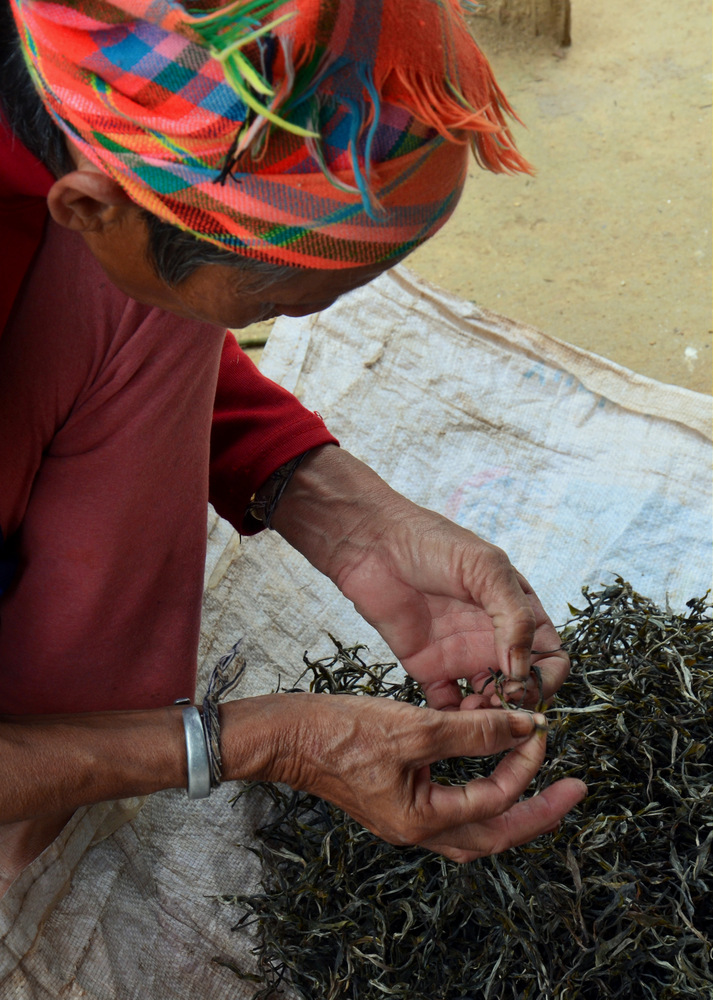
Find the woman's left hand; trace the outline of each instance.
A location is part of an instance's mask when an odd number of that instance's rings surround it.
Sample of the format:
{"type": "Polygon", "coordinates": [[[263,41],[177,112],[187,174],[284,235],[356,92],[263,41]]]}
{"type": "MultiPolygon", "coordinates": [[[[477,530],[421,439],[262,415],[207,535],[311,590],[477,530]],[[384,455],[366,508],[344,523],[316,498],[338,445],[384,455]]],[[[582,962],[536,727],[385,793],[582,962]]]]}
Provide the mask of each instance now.
{"type": "Polygon", "coordinates": [[[273,525],[316,566],[337,584],[363,617],[378,630],[408,672],[422,685],[430,707],[441,709],[488,707],[500,704],[491,679],[498,670],[511,679],[505,686],[506,697],[524,707],[535,707],[541,696],[549,700],[569,674],[569,661],[556,632],[532,588],[514,568],[503,551],[438,514],[415,505],[391,489],[373,471],[343,450],[328,445],[310,454],[300,466],[275,515],[273,525]],[[468,681],[475,693],[463,698],[458,681],[468,681]],[[541,690],[530,672],[533,661],[541,675],[541,690]]]}

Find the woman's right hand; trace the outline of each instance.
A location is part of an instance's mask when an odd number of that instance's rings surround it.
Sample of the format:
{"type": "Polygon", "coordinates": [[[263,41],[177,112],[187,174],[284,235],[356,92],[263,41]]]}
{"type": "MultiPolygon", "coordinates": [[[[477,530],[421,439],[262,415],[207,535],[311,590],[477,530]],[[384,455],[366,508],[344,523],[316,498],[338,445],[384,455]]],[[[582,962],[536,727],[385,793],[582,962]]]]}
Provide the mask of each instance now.
{"type": "Polygon", "coordinates": [[[420,845],[461,863],[503,851],[555,829],[564,815],[586,795],[586,786],[575,778],[560,779],[536,796],[520,800],[543,762],[546,742],[545,719],[525,712],[496,709],[442,712],[389,700],[362,696],[315,694],[278,694],[232,702],[221,707],[224,778],[248,778],[282,782],[332,802],[384,840],[397,845],[420,845]],[[510,750],[490,774],[460,786],[445,786],[431,781],[429,765],[443,758],[486,756],[510,750]]]}

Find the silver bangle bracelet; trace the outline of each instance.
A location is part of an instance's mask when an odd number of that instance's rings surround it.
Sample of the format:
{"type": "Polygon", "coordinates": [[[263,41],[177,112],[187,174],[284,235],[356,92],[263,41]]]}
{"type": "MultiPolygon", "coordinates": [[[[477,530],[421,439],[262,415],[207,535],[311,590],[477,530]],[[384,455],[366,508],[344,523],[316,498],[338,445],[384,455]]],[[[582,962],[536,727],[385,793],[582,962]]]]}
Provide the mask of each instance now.
{"type": "Polygon", "coordinates": [[[184,723],[187,759],[187,795],[190,800],[206,798],[210,795],[211,787],[211,780],[208,750],[203,725],[199,711],[194,705],[183,709],[182,714],[184,723]]]}

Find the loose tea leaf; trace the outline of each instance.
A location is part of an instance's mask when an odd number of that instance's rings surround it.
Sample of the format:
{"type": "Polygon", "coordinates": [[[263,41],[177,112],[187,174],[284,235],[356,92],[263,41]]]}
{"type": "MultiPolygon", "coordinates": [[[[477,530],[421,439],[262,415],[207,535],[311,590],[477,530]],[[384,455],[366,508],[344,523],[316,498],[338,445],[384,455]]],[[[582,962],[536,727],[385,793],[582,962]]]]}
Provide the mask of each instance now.
{"type": "MultiPolygon", "coordinates": [[[[303,1000],[566,1000],[713,998],[713,861],[713,747],[713,629],[707,597],[689,601],[685,615],[661,609],[620,580],[598,593],[583,592],[586,604],[564,629],[563,642],[573,659],[572,675],[547,713],[551,721],[547,760],[530,792],[569,774],[586,780],[590,796],[563,821],[558,832],[508,852],[461,866],[418,848],[395,848],[381,841],[335,807],[314,797],[262,782],[248,787],[248,794],[267,796],[274,816],[258,831],[264,876],[262,894],[223,897],[246,910],[238,925],[257,921],[260,934],[258,961],[263,983],[254,1000],[272,998],[285,978],[303,1000]]],[[[346,648],[337,642],[335,656],[307,664],[311,690],[384,696],[423,705],[419,686],[399,673],[394,664],[367,664],[365,647],[346,648]]],[[[493,760],[463,758],[439,762],[431,768],[435,780],[464,782],[493,768],[493,760]]]]}

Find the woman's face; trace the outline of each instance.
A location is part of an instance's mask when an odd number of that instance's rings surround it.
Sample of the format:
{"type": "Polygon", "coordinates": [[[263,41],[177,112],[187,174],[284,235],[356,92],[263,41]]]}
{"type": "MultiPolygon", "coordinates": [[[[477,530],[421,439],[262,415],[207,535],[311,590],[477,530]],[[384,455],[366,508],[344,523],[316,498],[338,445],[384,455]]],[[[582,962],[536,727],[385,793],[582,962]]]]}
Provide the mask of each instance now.
{"type": "Polygon", "coordinates": [[[264,276],[224,265],[203,265],[173,290],[182,313],[232,328],[241,328],[253,323],[283,315],[298,317],[319,312],[327,308],[342,295],[369,282],[384,270],[385,266],[358,267],[338,271],[302,270],[295,269],[294,275],[267,283],[264,276]]]}
{"type": "Polygon", "coordinates": [[[114,284],[131,297],[145,304],[159,307],[180,315],[235,329],[278,316],[303,316],[324,310],[345,293],[367,283],[387,269],[387,265],[372,265],[332,271],[295,268],[293,274],[272,281],[258,271],[220,264],[203,264],[175,287],[168,286],[155,272],[148,251],[148,232],[142,213],[131,205],[122,221],[105,233],[84,233],[86,241],[114,284]]]}

